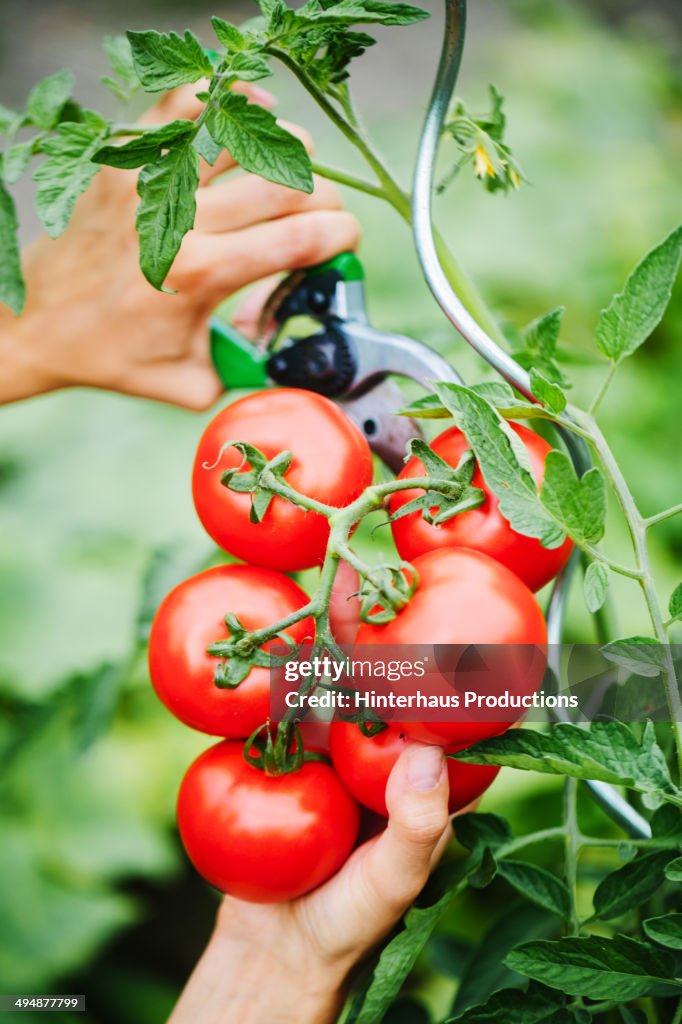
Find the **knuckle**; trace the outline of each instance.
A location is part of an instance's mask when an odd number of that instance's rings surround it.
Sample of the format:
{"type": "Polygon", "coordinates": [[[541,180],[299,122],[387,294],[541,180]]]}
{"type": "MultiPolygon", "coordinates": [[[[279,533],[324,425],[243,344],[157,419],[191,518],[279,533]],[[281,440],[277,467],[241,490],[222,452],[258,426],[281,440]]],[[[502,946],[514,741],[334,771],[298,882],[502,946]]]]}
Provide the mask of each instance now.
{"type": "Polygon", "coordinates": [[[437,806],[415,809],[405,823],[404,828],[406,837],[413,846],[425,849],[430,849],[434,847],[448,826],[449,820],[447,806],[441,804],[437,806]]]}

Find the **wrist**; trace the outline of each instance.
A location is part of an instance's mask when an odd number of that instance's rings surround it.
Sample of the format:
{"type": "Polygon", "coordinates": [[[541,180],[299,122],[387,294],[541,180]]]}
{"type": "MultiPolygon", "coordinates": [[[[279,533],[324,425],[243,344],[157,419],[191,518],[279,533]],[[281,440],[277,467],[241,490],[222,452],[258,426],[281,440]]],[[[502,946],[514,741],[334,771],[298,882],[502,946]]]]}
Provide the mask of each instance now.
{"type": "MultiPolygon", "coordinates": [[[[58,382],[50,379],[40,364],[40,347],[39,342],[41,331],[34,326],[32,314],[28,311],[18,317],[4,307],[0,307],[0,404],[10,403],[52,390],[58,386],[58,382]]],[[[41,329],[48,330],[47,324],[41,329]]]]}
{"type": "Polygon", "coordinates": [[[204,1024],[228,1024],[237,1020],[242,1024],[326,1024],[336,1021],[343,1004],[344,994],[343,990],[344,972],[326,964],[321,964],[301,953],[299,958],[287,943],[285,935],[249,930],[243,937],[233,928],[227,929],[219,923],[177,1004],[168,1024],[191,1024],[198,1019],[204,1024]]]}

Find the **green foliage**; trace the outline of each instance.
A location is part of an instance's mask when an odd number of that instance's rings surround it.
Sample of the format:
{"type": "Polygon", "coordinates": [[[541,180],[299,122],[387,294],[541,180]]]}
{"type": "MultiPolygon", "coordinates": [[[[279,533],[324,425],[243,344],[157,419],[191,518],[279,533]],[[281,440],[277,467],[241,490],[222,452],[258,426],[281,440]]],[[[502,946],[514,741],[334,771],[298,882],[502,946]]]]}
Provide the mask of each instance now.
{"type": "Polygon", "coordinates": [[[213,67],[193,33],[187,29],[183,37],[174,32],[164,33],[150,30],[141,32],[129,31],[127,36],[131,49],[134,68],[145,90],[151,92],[157,92],[172,89],[184,84],[191,84],[203,77],[212,75],[213,67]]]}
{"type": "Polygon", "coordinates": [[[623,292],[616,295],[607,309],[602,312],[597,331],[596,340],[601,352],[615,364],[634,353],[647,339],[659,323],[668,304],[682,254],[682,227],[679,227],[645,257],[628,278],[623,292]]]}
{"type": "MultiPolygon", "coordinates": [[[[3,255],[0,265],[0,300],[17,314],[22,311],[25,301],[25,287],[21,271],[19,247],[17,234],[18,230],[18,223],[14,201],[0,181],[0,245],[3,255]]],[[[0,168],[5,166],[2,162],[0,168]]]]}
{"type": "Polygon", "coordinates": [[[106,136],[106,124],[98,115],[83,111],[83,120],[77,123],[67,122],[59,126],[56,136],[45,141],[42,147],[46,157],[35,172],[34,177],[37,183],[36,198],[36,210],[47,233],[56,238],[67,226],[77,199],[88,186],[100,168],[92,159],[106,136]]]}
{"type": "Polygon", "coordinates": [[[199,160],[196,151],[189,141],[184,141],[170,149],[163,155],[143,167],[138,180],[138,191],[140,202],[137,213],[136,226],[140,242],[140,266],[146,278],[157,288],[161,288],[178,252],[185,235],[193,226],[196,210],[195,194],[199,178],[199,160]]]}
{"type": "Polygon", "coordinates": [[[682,791],[672,782],[664,754],[657,742],[653,728],[647,725],[640,741],[624,723],[614,722],[594,722],[589,730],[567,723],[556,724],[549,733],[542,733],[523,728],[483,741],[450,756],[469,763],[498,765],[581,779],[592,779],[626,786],[644,794],[656,804],[668,800],[682,806],[682,791]]]}
{"type": "Polygon", "coordinates": [[[593,614],[603,606],[607,596],[609,584],[609,569],[603,562],[594,561],[589,563],[585,572],[584,581],[584,596],[587,609],[593,614]]]}

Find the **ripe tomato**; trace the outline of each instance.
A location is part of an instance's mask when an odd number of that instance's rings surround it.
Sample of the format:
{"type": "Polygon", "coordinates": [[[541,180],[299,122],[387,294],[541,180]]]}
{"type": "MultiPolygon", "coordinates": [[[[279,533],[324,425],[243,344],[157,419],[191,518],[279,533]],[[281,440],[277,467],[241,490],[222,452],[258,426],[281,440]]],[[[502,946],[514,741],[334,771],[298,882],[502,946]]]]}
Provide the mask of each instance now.
{"type": "Polygon", "coordinates": [[[359,827],[359,809],[330,766],[319,762],[306,762],[299,771],[273,778],[245,761],[242,742],[224,741],[203,752],[188,769],[180,787],[177,810],[179,831],[186,850],[198,872],[219,890],[253,902],[271,903],[295,899],[324,882],[340,868],[353,848],[359,827]]]}
{"type": "MultiPolygon", "coordinates": [[[[443,645],[440,652],[436,646],[437,665],[429,692],[456,693],[462,684],[455,674],[453,684],[445,674],[448,661],[459,653],[456,646],[484,645],[484,659],[489,668],[476,680],[478,692],[508,688],[514,693],[533,693],[542,682],[545,664],[546,626],[542,612],[534,597],[522,581],[502,565],[480,552],[462,548],[442,548],[417,557],[412,563],[419,576],[419,585],[411,600],[392,621],[381,625],[362,623],[356,639],[356,645],[373,644],[424,644],[443,645]]],[[[459,708],[449,716],[460,721],[403,721],[400,728],[411,738],[444,746],[464,746],[507,730],[513,716],[520,717],[524,710],[507,712],[508,721],[491,721],[492,712],[464,711],[459,708]]]]}
{"type": "MultiPolygon", "coordinates": [[[[210,643],[229,637],[224,620],[228,612],[234,613],[245,628],[253,629],[267,626],[303,606],[309,598],[291,578],[272,570],[242,565],[223,565],[203,572],[186,580],[170,592],[159,607],[152,626],[149,644],[149,667],[152,684],[161,700],[174,715],[192,728],[214,735],[228,737],[246,737],[268,718],[270,697],[270,668],[255,666],[235,689],[218,688],[212,680],[219,660],[205,652],[210,643]]],[[[288,634],[299,643],[313,636],[313,622],[306,619],[289,628],[288,634]]]]}
{"type": "Polygon", "coordinates": [[[217,544],[244,561],[284,571],[296,571],[320,564],[324,557],[329,531],[327,520],[319,514],[304,510],[279,497],[274,498],[260,523],[249,522],[251,496],[227,489],[220,481],[225,470],[240,465],[241,456],[235,448],[222,449],[228,441],[240,440],[256,446],[269,458],[284,450],[293,451],[294,459],[284,478],[301,493],[335,507],[343,507],[359,496],[372,480],[372,456],[365,438],[340,408],[325,397],[303,390],[282,388],[252,394],[233,403],[217,415],[207,427],[199,443],[193,471],[193,495],[197,513],[204,527],[217,544]]]}
{"type": "MultiPolygon", "coordinates": [[[[389,775],[400,754],[409,741],[401,728],[391,725],[373,737],[364,736],[357,724],[339,721],[334,721],[330,728],[330,749],[335,769],[348,790],[360,803],[380,814],[387,816],[385,793],[389,775]]],[[[489,787],[499,771],[497,767],[474,765],[467,764],[448,759],[449,795],[449,810],[451,814],[474,801],[489,787]]]]}
{"type": "MultiPolygon", "coordinates": [[[[513,571],[535,592],[558,574],[569,558],[573,544],[568,538],[560,547],[552,550],[544,548],[538,540],[515,532],[500,512],[498,500],[487,486],[477,466],[471,483],[485,492],[485,500],[480,507],[457,515],[438,527],[427,523],[418,511],[392,522],[393,537],[401,557],[409,561],[428,551],[446,547],[466,547],[486,553],[513,571]]],[[[514,423],[509,425],[524,444],[537,482],[542,480],[546,455],[551,449],[544,439],[526,427],[514,423]]],[[[463,433],[453,426],[437,437],[432,443],[433,450],[450,465],[457,466],[462,456],[470,447],[463,433]]],[[[424,492],[411,490],[393,493],[390,500],[390,512],[394,512],[424,492]]],[[[424,466],[418,458],[411,458],[399,475],[399,480],[425,474],[424,466]]]]}

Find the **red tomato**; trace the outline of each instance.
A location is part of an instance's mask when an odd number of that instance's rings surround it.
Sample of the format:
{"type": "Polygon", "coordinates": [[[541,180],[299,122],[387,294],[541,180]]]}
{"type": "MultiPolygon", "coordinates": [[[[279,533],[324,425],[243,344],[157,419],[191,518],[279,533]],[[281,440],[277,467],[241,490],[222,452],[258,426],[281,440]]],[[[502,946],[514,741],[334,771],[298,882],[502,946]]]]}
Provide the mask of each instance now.
{"type": "MultiPolygon", "coordinates": [[[[471,483],[485,492],[485,500],[480,507],[460,514],[440,526],[429,525],[418,511],[392,522],[393,537],[401,557],[409,561],[428,551],[446,547],[465,547],[483,552],[512,570],[535,592],[558,574],[569,558],[573,545],[568,538],[560,547],[552,550],[544,548],[539,541],[515,532],[500,512],[498,500],[485,483],[477,466],[471,483]]],[[[525,445],[537,483],[542,481],[545,458],[551,447],[537,434],[525,427],[514,423],[511,427],[525,445]]],[[[470,447],[463,433],[453,426],[437,437],[432,443],[433,450],[450,465],[457,466],[462,456],[470,447]]],[[[390,500],[391,514],[424,492],[411,490],[393,493],[390,500]]],[[[399,475],[399,480],[425,474],[424,466],[418,458],[411,458],[399,475]]]]}
{"type": "Polygon", "coordinates": [[[177,810],[179,831],[189,857],[200,874],[219,890],[252,902],[272,903],[294,899],[323,883],[340,868],[353,848],[359,827],[359,809],[330,766],[319,762],[306,762],[299,771],[273,778],[244,761],[242,742],[224,741],[204,751],[189,768],[180,787],[177,810]]]}
{"type": "Polygon", "coordinates": [[[217,544],[244,561],[286,571],[296,571],[320,564],[324,557],[329,531],[327,520],[319,514],[304,510],[281,498],[274,498],[261,523],[250,523],[251,496],[227,489],[220,481],[225,470],[240,465],[241,456],[235,448],[220,451],[226,443],[236,440],[251,443],[270,458],[284,450],[293,451],[294,458],[285,478],[294,488],[307,496],[336,507],[348,506],[372,481],[372,456],[365,438],[339,407],[323,396],[299,389],[274,389],[252,394],[233,403],[217,415],[207,427],[199,443],[193,471],[193,495],[197,513],[204,527],[217,544]]]}
{"type": "MultiPolygon", "coordinates": [[[[409,741],[401,728],[390,726],[373,737],[365,737],[356,723],[334,721],[330,729],[330,749],[335,769],[348,790],[360,803],[380,814],[387,816],[385,793],[389,775],[400,754],[409,741]]],[[[473,802],[489,787],[499,771],[497,767],[474,765],[467,764],[448,759],[449,795],[449,810],[451,814],[473,802]]]]}
{"type": "MultiPolygon", "coordinates": [[[[382,625],[361,623],[355,644],[380,644],[384,645],[423,644],[441,645],[436,673],[444,672],[450,653],[457,654],[456,645],[485,645],[485,656],[494,671],[488,670],[485,681],[496,683],[496,667],[502,682],[514,692],[533,693],[542,682],[545,661],[546,625],[539,605],[524,583],[505,567],[482,553],[464,548],[444,548],[416,557],[412,563],[419,576],[419,585],[411,600],[392,621],[382,625]]],[[[411,738],[444,746],[465,746],[487,737],[506,731],[512,721],[489,721],[491,714],[462,712],[460,721],[430,722],[403,721],[400,728],[411,738]]],[[[442,691],[454,691],[444,675],[440,680],[442,691]]]]}
{"type": "MultiPolygon", "coordinates": [[[[223,565],[200,573],[183,582],[167,595],[158,610],[152,626],[149,644],[149,667],[152,684],[161,700],[176,717],[193,728],[214,735],[228,737],[245,737],[268,719],[270,696],[270,668],[255,666],[235,689],[218,688],[212,680],[219,660],[205,652],[211,643],[229,636],[224,620],[226,614],[231,611],[247,629],[267,626],[303,606],[309,598],[291,578],[272,570],[241,565],[223,565]]],[[[287,631],[296,642],[309,641],[313,634],[313,622],[306,618],[287,631]]]]}

